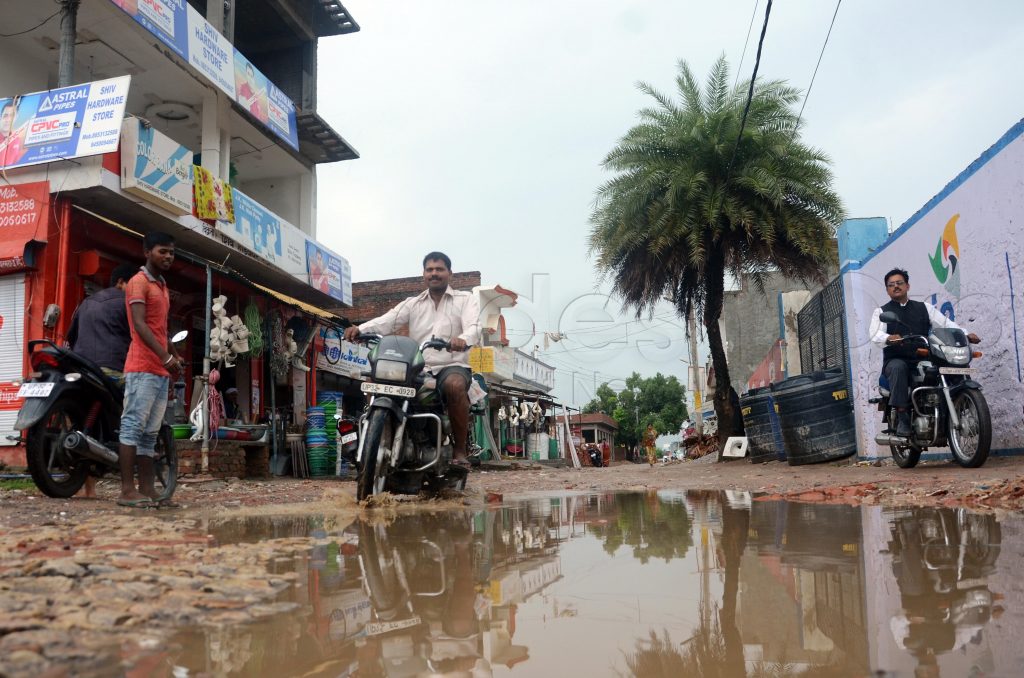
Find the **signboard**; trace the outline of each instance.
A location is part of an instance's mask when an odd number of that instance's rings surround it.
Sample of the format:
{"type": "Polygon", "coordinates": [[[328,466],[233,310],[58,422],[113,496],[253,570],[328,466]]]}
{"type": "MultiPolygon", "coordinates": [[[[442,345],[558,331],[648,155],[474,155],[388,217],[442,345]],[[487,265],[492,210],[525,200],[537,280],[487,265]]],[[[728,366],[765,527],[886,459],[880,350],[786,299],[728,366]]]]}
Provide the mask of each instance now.
{"type": "Polygon", "coordinates": [[[783,364],[786,343],[780,339],[775,342],[764,359],[760,362],[747,382],[747,389],[761,388],[783,380],[786,376],[783,364]]]}
{"type": "Polygon", "coordinates": [[[333,328],[321,328],[316,359],[316,369],[333,373],[352,378],[360,378],[361,374],[369,372],[369,348],[363,345],[351,343],[342,339],[340,332],[333,328]]]}
{"type": "Polygon", "coordinates": [[[200,15],[198,11],[187,5],[188,47],[187,59],[192,66],[231,98],[235,98],[235,84],[233,70],[234,48],[229,41],[200,15]]]}
{"type": "Polygon", "coordinates": [[[179,56],[187,59],[189,46],[187,4],[186,0],[110,0],[114,4],[133,17],[135,21],[156,37],[179,56]]]}
{"type": "Polygon", "coordinates": [[[0,185],[0,276],[25,267],[24,247],[31,240],[46,241],[47,208],[49,203],[49,182],[43,181],[20,184],[0,185]]]}
{"type": "Polygon", "coordinates": [[[192,210],[193,192],[192,170],[193,154],[191,150],[181,145],[134,117],[127,117],[122,124],[121,164],[121,180],[123,189],[156,204],[177,215],[190,214],[192,210]]]}
{"type": "Polygon", "coordinates": [[[345,273],[347,261],[312,240],[306,240],[306,259],[309,284],[313,287],[345,304],[351,305],[352,301],[351,288],[351,277],[346,282],[345,273]]]}
{"type": "Polygon", "coordinates": [[[234,222],[217,222],[217,229],[232,240],[240,244],[268,262],[302,280],[307,279],[306,264],[305,237],[300,230],[237,189],[232,189],[232,199],[235,218],[234,222]]]}
{"type": "Polygon", "coordinates": [[[238,104],[296,150],[298,145],[294,103],[260,71],[239,52],[234,50],[234,97],[238,104]]]}
{"type": "Polygon", "coordinates": [[[118,147],[130,76],[122,77],[29,94],[14,98],[0,99],[0,168],[7,169],[65,159],[101,154],[116,151],[118,147]]]}

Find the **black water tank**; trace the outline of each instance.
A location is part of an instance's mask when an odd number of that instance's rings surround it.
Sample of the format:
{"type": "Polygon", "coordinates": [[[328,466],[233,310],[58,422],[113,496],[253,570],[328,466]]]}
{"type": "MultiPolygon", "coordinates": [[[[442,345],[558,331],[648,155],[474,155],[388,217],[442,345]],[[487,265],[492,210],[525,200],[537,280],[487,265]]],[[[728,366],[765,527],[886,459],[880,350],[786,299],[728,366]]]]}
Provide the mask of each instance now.
{"type": "Polygon", "coordinates": [[[773,385],[771,389],[778,411],[783,440],[789,464],[796,465],[834,461],[848,457],[856,453],[856,440],[853,407],[844,372],[840,368],[827,371],[793,377],[773,385]]]}
{"type": "Polygon", "coordinates": [[[751,390],[740,398],[741,413],[748,442],[748,456],[752,464],[785,459],[785,451],[782,447],[781,430],[774,408],[774,402],[770,386],[751,390]]]}

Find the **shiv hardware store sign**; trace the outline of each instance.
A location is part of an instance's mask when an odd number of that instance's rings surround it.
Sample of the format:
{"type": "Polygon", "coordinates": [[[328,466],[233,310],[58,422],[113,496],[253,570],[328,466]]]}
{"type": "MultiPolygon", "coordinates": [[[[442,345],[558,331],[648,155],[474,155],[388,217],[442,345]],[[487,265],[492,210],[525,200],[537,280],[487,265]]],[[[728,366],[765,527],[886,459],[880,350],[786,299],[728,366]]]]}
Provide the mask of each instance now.
{"type": "Polygon", "coordinates": [[[0,167],[5,169],[112,152],[118,149],[121,127],[130,80],[130,75],[111,79],[29,94],[0,100],[0,167]]]}
{"type": "Polygon", "coordinates": [[[192,176],[193,154],[191,150],[181,145],[134,117],[124,119],[122,130],[121,165],[122,188],[177,215],[191,214],[193,199],[193,181],[192,176]]]}
{"type": "Polygon", "coordinates": [[[184,0],[110,0],[180,57],[185,60],[208,80],[293,149],[298,150],[298,141],[295,104],[252,64],[197,11],[184,0]]]}

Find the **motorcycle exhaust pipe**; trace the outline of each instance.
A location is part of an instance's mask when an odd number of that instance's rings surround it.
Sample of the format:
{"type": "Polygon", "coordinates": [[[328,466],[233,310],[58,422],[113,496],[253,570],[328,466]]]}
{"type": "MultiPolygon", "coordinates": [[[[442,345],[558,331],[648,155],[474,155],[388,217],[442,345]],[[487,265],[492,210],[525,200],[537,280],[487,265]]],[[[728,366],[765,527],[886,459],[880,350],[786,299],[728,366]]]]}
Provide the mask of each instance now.
{"type": "Polygon", "coordinates": [[[79,431],[74,431],[64,438],[64,446],[66,450],[76,453],[93,461],[103,463],[116,468],[119,463],[119,455],[103,445],[98,441],[79,431]]]}
{"type": "Polygon", "coordinates": [[[878,445],[887,446],[905,446],[909,444],[909,439],[907,438],[888,433],[882,433],[875,436],[875,441],[878,445]]]}

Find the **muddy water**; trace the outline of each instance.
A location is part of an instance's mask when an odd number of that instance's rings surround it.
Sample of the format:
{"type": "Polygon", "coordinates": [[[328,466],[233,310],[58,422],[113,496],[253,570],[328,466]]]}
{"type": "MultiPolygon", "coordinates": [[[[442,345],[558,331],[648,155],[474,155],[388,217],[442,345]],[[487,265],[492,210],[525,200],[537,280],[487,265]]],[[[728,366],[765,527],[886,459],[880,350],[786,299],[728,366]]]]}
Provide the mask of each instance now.
{"type": "Polygon", "coordinates": [[[866,676],[1019,676],[1024,665],[1024,643],[1020,643],[1024,522],[946,509],[889,509],[753,501],[747,493],[693,492],[540,497],[486,509],[385,513],[370,521],[323,517],[238,519],[209,526],[220,543],[303,536],[314,538],[313,552],[286,567],[298,569],[299,578],[284,600],[299,603],[296,611],[256,624],[191,629],[178,636],[165,662],[172,675],[302,676],[593,676],[616,675],[657,676],[866,676]]]}

